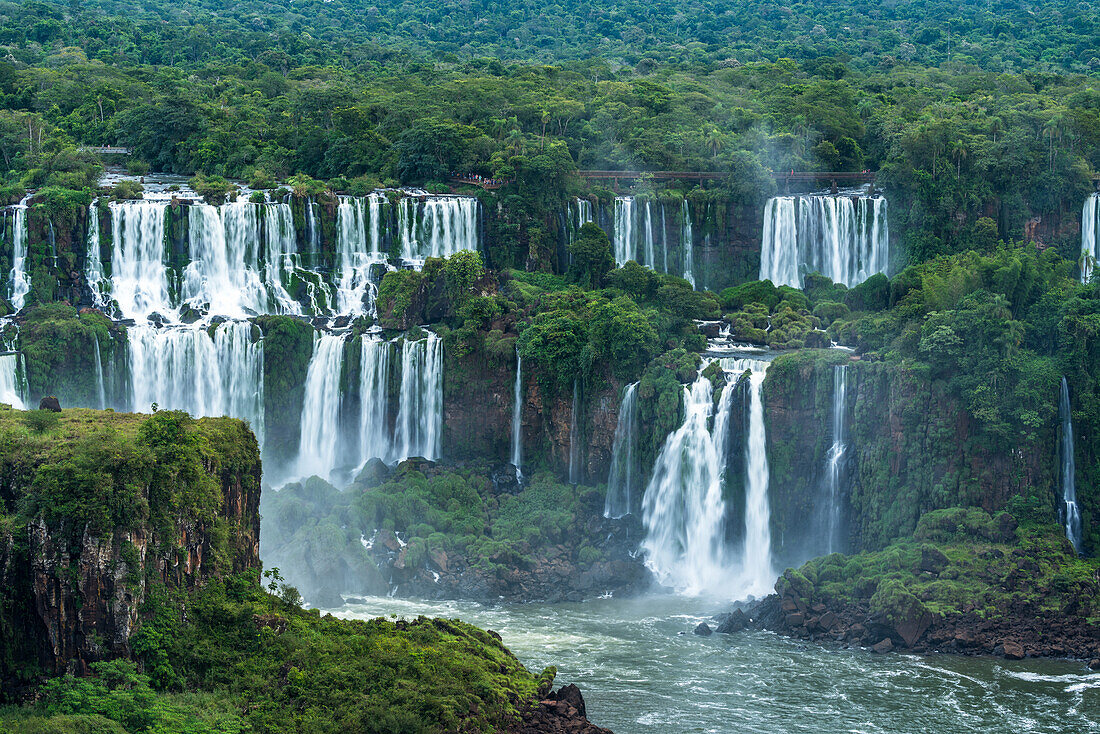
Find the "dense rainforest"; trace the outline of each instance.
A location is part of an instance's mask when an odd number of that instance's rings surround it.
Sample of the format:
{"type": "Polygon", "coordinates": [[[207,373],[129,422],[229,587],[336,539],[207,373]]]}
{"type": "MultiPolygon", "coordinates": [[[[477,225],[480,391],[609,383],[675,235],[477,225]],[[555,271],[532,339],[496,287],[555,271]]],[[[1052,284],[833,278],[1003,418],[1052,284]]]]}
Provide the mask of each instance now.
{"type": "Polygon", "coordinates": [[[97,1],[0,3],[0,403],[63,410],[0,410],[0,730],[22,732],[595,731],[575,687],[553,692],[554,668],[534,676],[495,633],[443,618],[386,619],[353,611],[366,598],[580,605],[675,589],[674,599],[756,600],[710,621],[723,633],[756,627],[829,644],[998,656],[1072,658],[1100,670],[1100,285],[1092,275],[1100,249],[1100,8],[1087,3],[947,2],[748,4],[422,2],[97,1]]]}

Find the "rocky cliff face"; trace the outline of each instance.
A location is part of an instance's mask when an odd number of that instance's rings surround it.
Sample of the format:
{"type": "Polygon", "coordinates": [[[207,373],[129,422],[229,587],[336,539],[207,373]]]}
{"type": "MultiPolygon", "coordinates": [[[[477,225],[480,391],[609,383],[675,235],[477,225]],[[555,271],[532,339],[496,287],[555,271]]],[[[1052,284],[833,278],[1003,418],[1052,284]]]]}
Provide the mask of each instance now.
{"type": "Polygon", "coordinates": [[[161,584],[188,588],[201,585],[213,575],[258,568],[260,465],[255,439],[242,422],[229,419],[186,420],[182,441],[198,448],[203,457],[188,468],[184,459],[146,445],[140,426],[145,417],[77,410],[65,412],[54,435],[19,437],[20,414],[10,410],[0,418],[8,450],[0,466],[0,619],[0,696],[11,696],[38,675],[69,671],[84,675],[91,662],[130,654],[129,639],[141,619],[141,607],[151,589],[161,584]],[[123,460],[91,471],[96,487],[81,485],[88,478],[73,467],[82,467],[88,432],[97,432],[93,440],[128,442],[137,447],[123,460]],[[83,501],[127,504],[127,512],[115,512],[106,526],[97,513],[84,513],[83,501]],[[43,504],[48,482],[54,481],[64,501],[51,507],[43,504]],[[193,470],[201,472],[170,491],[159,485],[166,476],[178,478],[193,470]]]}
{"type": "MultiPolygon", "coordinates": [[[[841,484],[841,550],[851,552],[881,548],[896,537],[911,533],[923,512],[951,506],[977,506],[991,512],[1004,509],[1013,497],[1032,487],[1054,499],[1055,425],[1046,426],[1033,441],[1021,436],[1007,443],[993,440],[983,433],[980,424],[947,391],[944,384],[906,366],[879,362],[850,361],[847,374],[846,422],[848,443],[841,484]]],[[[774,547],[779,564],[790,565],[825,551],[817,529],[829,509],[826,482],[827,453],[832,443],[833,366],[850,360],[844,352],[806,351],[776,358],[764,384],[774,547]]]]}

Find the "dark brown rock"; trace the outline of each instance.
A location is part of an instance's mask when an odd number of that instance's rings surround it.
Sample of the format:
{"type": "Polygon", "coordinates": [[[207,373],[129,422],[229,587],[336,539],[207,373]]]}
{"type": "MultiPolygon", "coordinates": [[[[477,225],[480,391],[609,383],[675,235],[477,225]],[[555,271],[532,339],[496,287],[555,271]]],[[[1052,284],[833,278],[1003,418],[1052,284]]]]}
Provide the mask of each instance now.
{"type": "Polygon", "coordinates": [[[938,575],[949,563],[948,557],[938,549],[930,546],[923,546],[921,553],[921,563],[920,567],[922,571],[926,571],[938,575]]]}
{"type": "Polygon", "coordinates": [[[1005,640],[1003,644],[1003,655],[1006,659],[1013,660],[1019,660],[1025,658],[1025,652],[1022,644],[1014,640],[1005,640]]]}
{"type": "Polygon", "coordinates": [[[894,644],[890,638],[885,638],[871,647],[874,652],[880,654],[888,653],[894,649],[894,644]]]}
{"type": "Polygon", "coordinates": [[[805,618],[803,614],[799,612],[789,614],[785,616],[785,624],[789,627],[800,627],[805,623],[805,618]]]}
{"type": "Polygon", "coordinates": [[[58,400],[55,396],[45,396],[40,401],[39,406],[39,410],[46,410],[54,412],[61,412],[62,409],[58,400]]]}

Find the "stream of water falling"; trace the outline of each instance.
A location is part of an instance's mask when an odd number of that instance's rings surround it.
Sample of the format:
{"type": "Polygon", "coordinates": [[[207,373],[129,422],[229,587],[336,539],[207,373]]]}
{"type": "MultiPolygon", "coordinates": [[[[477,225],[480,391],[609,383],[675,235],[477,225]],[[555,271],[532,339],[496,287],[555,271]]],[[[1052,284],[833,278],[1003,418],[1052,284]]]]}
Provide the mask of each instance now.
{"type": "Polygon", "coordinates": [[[614,436],[611,463],[605,500],[604,517],[617,519],[631,513],[634,505],[633,496],[634,486],[636,482],[634,450],[636,441],[636,397],[638,381],[626,386],[618,413],[618,420],[614,436]]]}
{"type": "Polygon", "coordinates": [[[523,397],[522,366],[522,359],[517,346],[516,355],[516,373],[513,392],[513,402],[511,422],[511,462],[516,470],[517,480],[522,482],[523,478],[522,471],[523,446],[522,427],[523,397]]]}
{"type": "Polygon", "coordinates": [[[579,421],[579,384],[577,380],[574,381],[571,410],[568,478],[571,484],[579,484],[582,480],[581,471],[579,421]]]}
{"type": "Polygon", "coordinates": [[[1099,252],[1098,232],[1100,234],[1100,193],[1094,193],[1085,199],[1082,211],[1081,230],[1081,282],[1088,282],[1092,275],[1099,252]]]}
{"type": "Polygon", "coordinates": [[[833,369],[832,443],[827,458],[828,497],[825,554],[843,551],[840,535],[842,474],[847,448],[846,423],[847,365],[835,365],[833,369]]]}
{"type": "Polygon", "coordinates": [[[26,297],[30,290],[30,280],[27,273],[28,237],[27,218],[29,194],[12,208],[13,215],[12,238],[12,268],[10,274],[9,301],[16,312],[24,306],[26,297]]]}
{"type": "Polygon", "coordinates": [[[19,353],[0,354],[0,404],[6,404],[18,410],[25,410],[25,403],[24,379],[22,379],[20,359],[19,353]]]}
{"type": "Polygon", "coordinates": [[[805,195],[773,197],[765,205],[761,257],[760,280],[769,279],[776,285],[786,285],[801,288],[804,273],[818,272],[850,288],[874,274],[887,271],[889,256],[889,235],[886,198],[848,195],[835,196],[805,195]]]}
{"type": "Polygon", "coordinates": [[[554,664],[558,671],[556,685],[577,684],[583,692],[590,721],[620,734],[667,734],[687,732],[774,734],[939,734],[1013,732],[1036,734],[1081,734],[1100,731],[1100,673],[1088,673],[1081,663],[1055,660],[1008,660],[940,655],[875,654],[859,649],[833,649],[757,631],[702,637],[690,634],[695,625],[726,609],[712,601],[663,595],[628,599],[595,599],[584,603],[482,605],[466,602],[427,602],[388,598],[369,598],[333,611],[339,617],[365,619],[382,616],[458,618],[501,634],[504,644],[533,672],[554,664]]]}
{"type": "Polygon", "coordinates": [[[1062,426],[1061,464],[1063,497],[1063,511],[1067,538],[1079,555],[1082,550],[1082,520],[1076,501],[1075,472],[1075,450],[1072,414],[1068,384],[1066,378],[1062,376],[1059,409],[1062,426]]]}

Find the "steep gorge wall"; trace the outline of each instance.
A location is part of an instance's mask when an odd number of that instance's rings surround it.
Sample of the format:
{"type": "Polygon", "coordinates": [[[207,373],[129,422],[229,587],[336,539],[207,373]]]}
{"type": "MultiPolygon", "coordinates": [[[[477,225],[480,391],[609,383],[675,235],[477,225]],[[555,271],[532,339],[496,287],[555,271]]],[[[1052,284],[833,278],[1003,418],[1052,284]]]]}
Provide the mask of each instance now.
{"type": "MultiPolygon", "coordinates": [[[[774,551],[780,564],[789,565],[822,552],[814,532],[826,510],[824,493],[826,458],[832,442],[833,369],[835,364],[848,363],[846,399],[848,443],[841,494],[843,538],[842,549],[853,551],[880,549],[896,537],[911,533],[923,512],[953,506],[977,506],[991,512],[1006,508],[1015,496],[1031,493],[1045,499],[1043,510],[1053,522],[1058,484],[1056,457],[1057,425],[1051,420],[1032,439],[1021,433],[1006,441],[989,436],[940,380],[933,380],[919,369],[896,363],[850,361],[845,352],[805,351],[776,358],[764,382],[774,551]]],[[[1057,394],[1052,392],[1050,409],[1056,413],[1057,394]]]]}
{"type": "Polygon", "coordinates": [[[85,410],[64,411],[55,432],[43,436],[24,429],[21,412],[0,412],[0,441],[5,445],[0,462],[0,664],[0,697],[9,695],[41,674],[86,673],[90,662],[130,654],[130,637],[139,624],[141,607],[155,587],[194,588],[216,575],[258,568],[260,461],[255,439],[242,422],[227,418],[193,421],[178,414],[160,414],[154,418],[85,410]],[[150,421],[153,430],[141,428],[150,421]]]}

